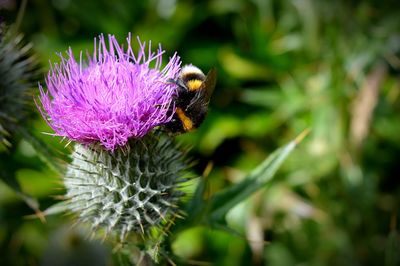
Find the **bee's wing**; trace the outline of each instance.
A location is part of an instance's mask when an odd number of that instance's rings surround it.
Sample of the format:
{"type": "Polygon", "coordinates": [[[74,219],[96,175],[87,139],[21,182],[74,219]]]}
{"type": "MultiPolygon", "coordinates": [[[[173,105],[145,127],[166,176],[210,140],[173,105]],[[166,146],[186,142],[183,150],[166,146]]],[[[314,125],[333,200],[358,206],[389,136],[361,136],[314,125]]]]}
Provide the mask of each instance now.
{"type": "Polygon", "coordinates": [[[200,106],[207,107],[209,103],[210,98],[214,90],[216,83],[217,73],[215,68],[212,68],[208,73],[205,80],[202,85],[201,89],[197,90],[196,94],[190,102],[190,103],[187,108],[192,108],[192,106],[200,106]]]}
{"type": "Polygon", "coordinates": [[[215,67],[213,67],[208,73],[205,80],[203,84],[203,87],[206,93],[205,96],[205,101],[208,102],[215,88],[216,84],[217,76],[217,72],[215,67]]]}

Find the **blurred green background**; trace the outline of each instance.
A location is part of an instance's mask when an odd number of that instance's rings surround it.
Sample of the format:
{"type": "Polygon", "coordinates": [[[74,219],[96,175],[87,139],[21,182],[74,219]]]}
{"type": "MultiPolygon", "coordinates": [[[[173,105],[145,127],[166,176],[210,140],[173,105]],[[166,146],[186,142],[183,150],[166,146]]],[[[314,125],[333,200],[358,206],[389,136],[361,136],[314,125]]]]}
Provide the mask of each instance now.
{"type": "MultiPolygon", "coordinates": [[[[287,142],[307,127],[311,129],[310,134],[284,164],[273,184],[234,208],[227,217],[232,232],[201,227],[190,229],[178,235],[173,243],[173,252],[182,259],[177,265],[399,265],[400,241],[397,231],[399,223],[400,179],[400,4],[396,1],[239,0],[193,1],[159,0],[140,1],[52,0],[28,0],[19,29],[31,43],[42,68],[41,83],[49,66],[49,61],[58,61],[57,52],[64,52],[71,46],[77,55],[80,50],[93,50],[93,38],[102,33],[113,33],[122,43],[129,32],[155,44],[161,43],[166,52],[165,60],[177,50],[184,63],[193,63],[205,71],[214,66],[218,69],[218,83],[210,104],[210,111],[205,122],[196,132],[179,136],[179,140],[193,146],[191,154],[198,162],[193,171],[200,176],[208,164],[213,166],[208,178],[210,194],[240,180],[276,148],[287,142]]],[[[110,246],[89,240],[77,229],[71,231],[71,220],[61,215],[47,217],[46,222],[25,217],[35,213],[10,187],[0,181],[0,265],[112,265],[110,246]]],[[[56,196],[63,194],[60,176],[45,165],[27,141],[15,136],[10,151],[1,151],[23,192],[37,199],[42,210],[58,201],[56,196]]],[[[30,131],[65,156],[69,151],[59,139],[40,133],[52,132],[38,115],[28,126],[30,131]]],[[[21,6],[21,1],[3,0],[0,4],[2,18],[8,23],[14,23],[21,6]]]]}

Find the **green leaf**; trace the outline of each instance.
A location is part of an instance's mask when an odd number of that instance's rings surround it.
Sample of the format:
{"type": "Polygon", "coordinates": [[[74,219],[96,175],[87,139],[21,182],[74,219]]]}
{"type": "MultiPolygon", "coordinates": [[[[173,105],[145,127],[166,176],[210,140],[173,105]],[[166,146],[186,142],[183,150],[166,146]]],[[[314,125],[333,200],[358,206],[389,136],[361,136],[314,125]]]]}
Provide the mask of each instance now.
{"type": "Polygon", "coordinates": [[[399,265],[400,261],[400,256],[399,252],[400,248],[400,237],[396,230],[392,230],[388,236],[385,251],[385,266],[392,266],[399,265]]]}
{"type": "Polygon", "coordinates": [[[17,130],[26,141],[32,145],[32,146],[36,151],[40,159],[44,162],[54,171],[58,173],[63,173],[66,171],[65,170],[60,160],[56,159],[61,157],[48,145],[33,135],[26,129],[22,126],[17,126],[17,130]]]}
{"type": "Polygon", "coordinates": [[[35,213],[35,216],[40,218],[44,222],[44,218],[39,208],[39,202],[34,198],[30,196],[23,192],[20,185],[16,179],[15,178],[14,171],[7,171],[5,166],[0,164],[1,168],[0,173],[0,180],[1,180],[11,188],[13,189],[17,196],[21,198],[35,213]]]}
{"type": "Polygon", "coordinates": [[[204,196],[207,186],[207,182],[206,177],[202,176],[204,177],[200,177],[200,179],[194,194],[187,206],[186,209],[187,216],[188,218],[187,219],[193,222],[196,221],[203,212],[205,203],[204,196]]]}
{"type": "Polygon", "coordinates": [[[206,218],[210,224],[224,224],[225,215],[229,212],[228,211],[260,189],[271,183],[276,172],[285,160],[303,138],[308,134],[309,130],[305,130],[295,139],[283,147],[282,147],[275,151],[253,171],[241,182],[219,192],[210,198],[208,209],[208,216],[206,218]]]}

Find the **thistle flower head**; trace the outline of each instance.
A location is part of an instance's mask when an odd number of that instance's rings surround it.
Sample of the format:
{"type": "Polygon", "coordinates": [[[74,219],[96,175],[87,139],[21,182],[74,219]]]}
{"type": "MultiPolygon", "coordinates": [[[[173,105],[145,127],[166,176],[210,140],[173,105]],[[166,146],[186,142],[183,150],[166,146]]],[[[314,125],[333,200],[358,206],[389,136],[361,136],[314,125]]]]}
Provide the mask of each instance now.
{"type": "Polygon", "coordinates": [[[119,236],[122,241],[129,232],[145,234],[152,228],[157,228],[167,219],[171,219],[178,213],[178,203],[183,195],[179,185],[186,180],[184,172],[187,167],[184,157],[184,153],[175,145],[172,139],[161,135],[150,133],[140,140],[130,139],[124,149],[118,149],[113,153],[107,152],[97,144],[88,146],[75,145],[75,150],[72,155],[72,161],[68,168],[64,181],[67,189],[68,206],[71,211],[78,214],[78,222],[85,222],[90,224],[94,230],[100,228],[105,228],[107,234],[112,233],[119,236]]]}
{"type": "Polygon", "coordinates": [[[32,113],[30,111],[32,106],[31,101],[33,87],[33,83],[37,76],[38,72],[37,64],[35,59],[31,52],[31,45],[24,45],[22,35],[13,33],[12,28],[0,22],[0,148],[11,145],[9,141],[9,136],[14,134],[17,129],[17,126],[25,123],[32,113]]]}
{"type": "Polygon", "coordinates": [[[172,98],[176,91],[176,87],[167,80],[178,78],[180,67],[180,59],[176,54],[171,58],[164,68],[162,68],[162,56],[164,52],[160,46],[156,52],[151,51],[151,43],[147,46],[139,41],[140,49],[136,55],[133,51],[131,45],[131,36],[127,36],[127,49],[117,43],[115,36],[108,35],[108,47],[104,35],[100,35],[94,46],[94,53],[84,63],[80,52],[79,63],[75,60],[72,50],[68,51],[66,58],[60,55],[61,60],[60,64],[53,64],[46,79],[47,92],[40,86],[41,95],[40,100],[43,106],[41,110],[42,114],[57,135],[85,144],[100,142],[107,150],[114,150],[120,146],[124,146],[130,138],[141,138],[158,125],[168,122],[171,118],[169,110],[172,104],[172,98]]]}

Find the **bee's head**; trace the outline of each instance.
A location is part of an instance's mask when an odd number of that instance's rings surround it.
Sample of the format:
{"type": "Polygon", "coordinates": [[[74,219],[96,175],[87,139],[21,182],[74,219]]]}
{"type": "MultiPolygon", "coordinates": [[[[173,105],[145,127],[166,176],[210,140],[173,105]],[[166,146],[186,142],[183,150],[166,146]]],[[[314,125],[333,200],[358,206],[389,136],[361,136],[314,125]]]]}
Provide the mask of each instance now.
{"type": "Polygon", "coordinates": [[[206,77],[202,71],[197,67],[192,65],[185,65],[182,69],[181,71],[180,78],[186,86],[186,88],[190,91],[196,91],[200,89],[206,77]]]}
{"type": "Polygon", "coordinates": [[[197,67],[193,65],[186,65],[184,66],[183,66],[180,73],[180,77],[183,78],[189,76],[194,76],[205,77],[204,72],[203,74],[202,70],[197,67]]]}

